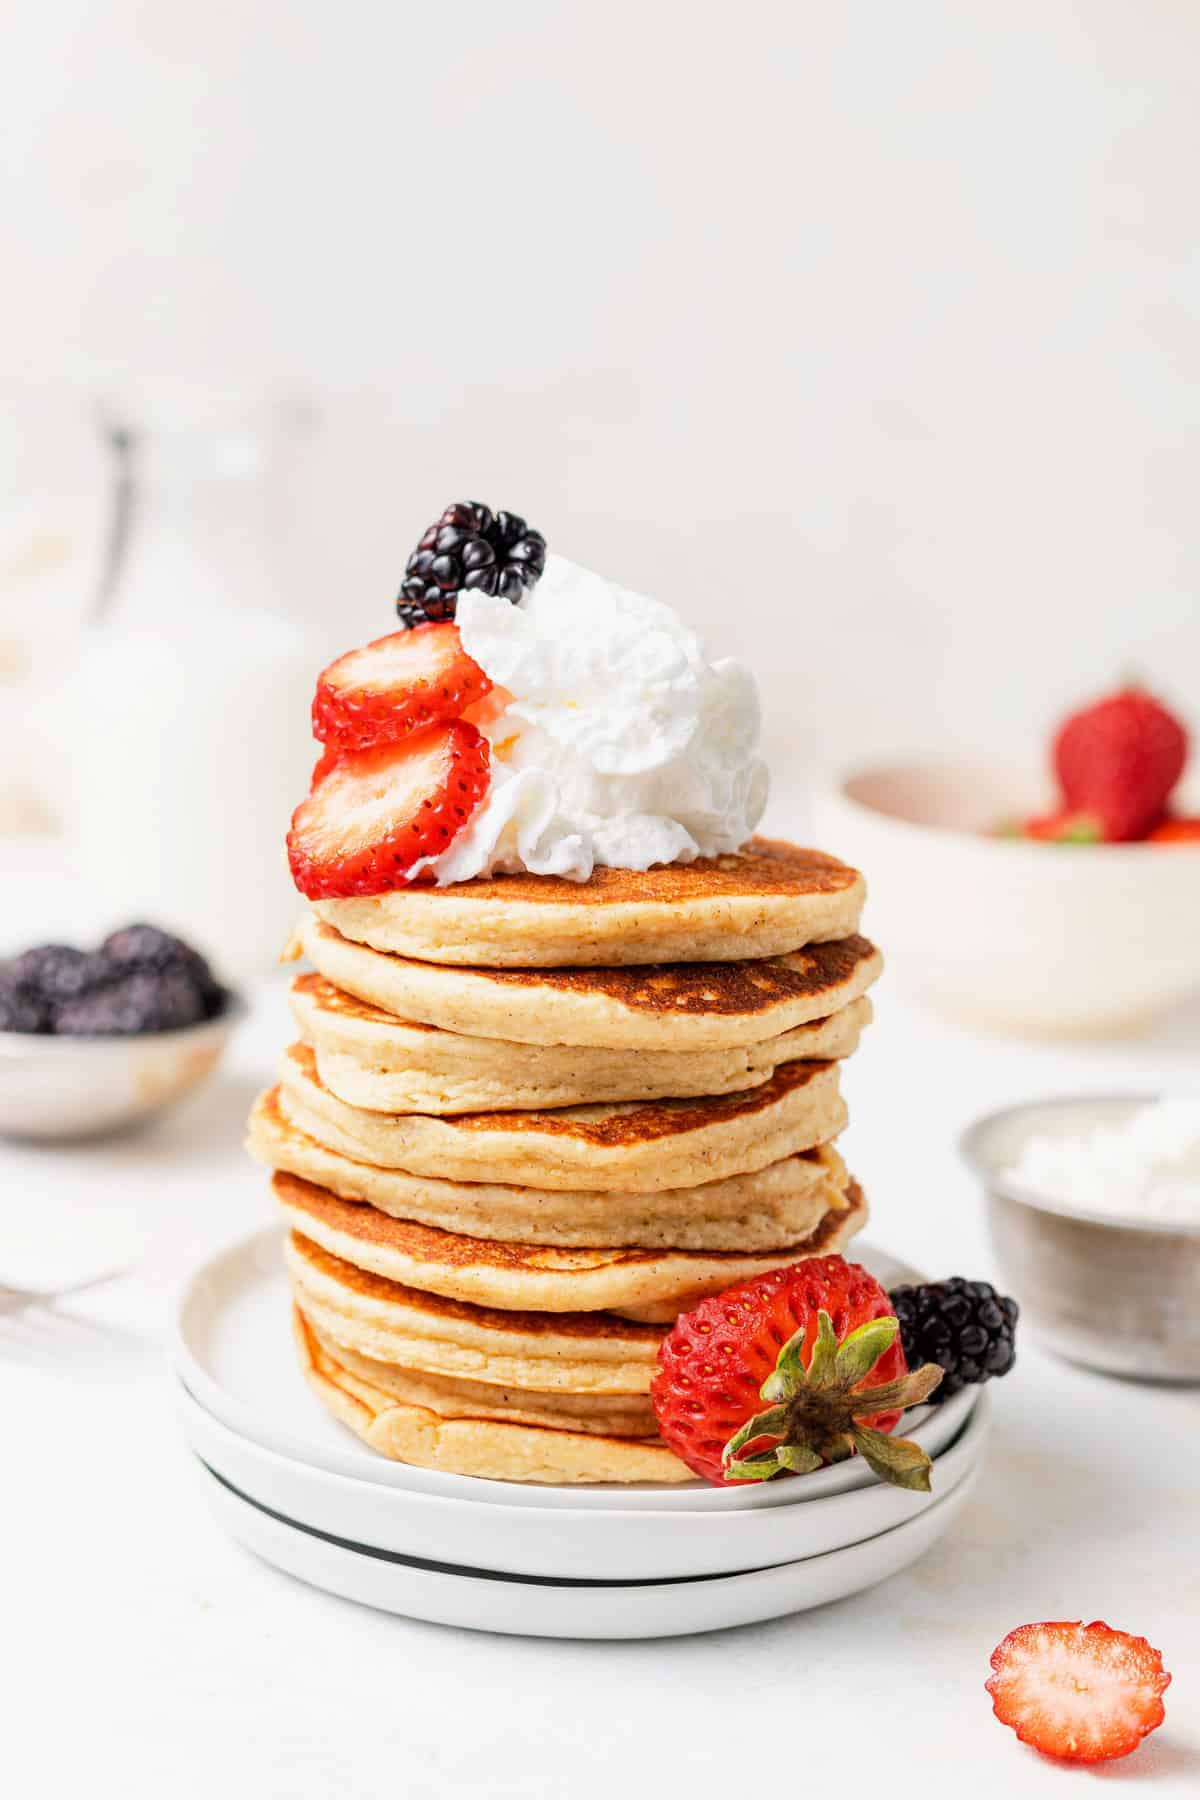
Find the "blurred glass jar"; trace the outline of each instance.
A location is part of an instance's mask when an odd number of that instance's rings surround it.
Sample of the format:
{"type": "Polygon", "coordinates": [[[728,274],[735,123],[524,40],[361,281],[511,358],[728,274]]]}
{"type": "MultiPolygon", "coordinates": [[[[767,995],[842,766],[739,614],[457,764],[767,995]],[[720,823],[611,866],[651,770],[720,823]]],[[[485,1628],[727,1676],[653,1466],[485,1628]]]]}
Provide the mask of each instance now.
{"type": "Polygon", "coordinates": [[[102,423],[113,469],[109,541],[95,604],[82,642],[72,717],[67,823],[79,872],[97,904],[115,920],[146,918],[186,935],[227,971],[245,976],[276,960],[298,904],[285,866],[284,839],[291,810],[306,791],[314,754],[307,720],[318,656],[314,635],[284,583],[280,536],[287,523],[274,482],[282,427],[300,431],[302,418],[208,392],[151,408],[107,409],[102,423]]]}

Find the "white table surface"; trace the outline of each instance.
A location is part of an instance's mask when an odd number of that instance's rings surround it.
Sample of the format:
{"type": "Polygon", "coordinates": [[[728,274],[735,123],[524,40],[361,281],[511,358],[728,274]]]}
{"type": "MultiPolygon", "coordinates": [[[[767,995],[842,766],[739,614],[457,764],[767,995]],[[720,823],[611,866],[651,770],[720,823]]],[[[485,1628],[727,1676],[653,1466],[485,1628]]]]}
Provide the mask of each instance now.
{"type": "MultiPolygon", "coordinates": [[[[257,1561],[220,1534],[168,1410],[160,1337],[171,1294],[196,1258],[268,1218],[263,1175],[241,1152],[243,1118],[287,1031],[282,981],[266,979],[223,1068],[204,1091],[144,1134],[74,1149],[0,1145],[0,1279],[47,1267],[97,1266],[117,1242],[138,1255],[128,1278],[55,1314],[0,1315],[4,1583],[1,1784],[10,1794],[196,1797],[222,1793],[318,1800],[388,1793],[515,1797],[784,1792],[920,1792],[930,1800],[1079,1793],[1090,1776],[1041,1761],[994,1721],[983,1685],[991,1649],[1017,1623],[1044,1617],[1104,1617],[1159,1644],[1174,1675],[1166,1726],[1136,1756],[1099,1779],[1150,1780],[1155,1795],[1200,1794],[1200,1394],[1110,1381],[1047,1358],[1026,1340],[1018,1373],[993,1387],[997,1424],[984,1478],[949,1537],[915,1567],[871,1592],[811,1614],[704,1638],[623,1645],[529,1641],[456,1631],[376,1614],[303,1586],[257,1561]]],[[[909,1013],[885,984],[877,1022],[846,1078],[853,1120],[843,1145],[874,1206],[873,1240],[934,1273],[994,1274],[977,1197],[953,1150],[960,1127],[983,1110],[1043,1092],[1195,1084],[1200,1011],[1176,1016],[1149,1038],[1101,1048],[1067,1049],[980,1039],[909,1013]]],[[[69,925],[59,890],[17,876],[6,862],[4,936],[13,943],[69,925]]]]}

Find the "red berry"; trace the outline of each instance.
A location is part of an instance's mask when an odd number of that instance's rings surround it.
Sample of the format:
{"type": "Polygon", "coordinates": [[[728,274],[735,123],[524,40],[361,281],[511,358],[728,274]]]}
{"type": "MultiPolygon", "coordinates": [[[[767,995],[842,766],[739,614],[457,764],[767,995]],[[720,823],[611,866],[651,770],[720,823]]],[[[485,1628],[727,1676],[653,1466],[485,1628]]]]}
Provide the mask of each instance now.
{"type": "Polygon", "coordinates": [[[1147,842],[1160,844],[1179,843],[1192,843],[1200,841],[1200,817],[1176,817],[1164,820],[1150,831],[1147,838],[1147,842]]]}
{"type": "Polygon", "coordinates": [[[892,1432],[904,1408],[927,1396],[942,1375],[933,1366],[910,1378],[889,1295],[863,1267],[831,1256],[805,1260],[744,1282],[682,1314],[662,1344],[650,1392],[662,1438],[694,1472],[719,1485],[730,1479],[731,1461],[747,1475],[739,1451],[753,1462],[760,1439],[798,1454],[755,1472],[765,1476],[841,1458],[857,1446],[879,1474],[911,1486],[928,1487],[928,1462],[916,1448],[894,1439],[887,1454],[873,1438],[856,1441],[855,1431],[892,1432]],[[861,1368],[838,1379],[832,1349],[871,1321],[889,1321],[894,1331],[875,1334],[881,1345],[861,1368]],[[776,1419],[739,1446],[731,1443],[751,1421],[767,1421],[762,1404],[775,1399],[776,1419]],[[865,1413],[855,1399],[870,1400],[886,1383],[886,1407],[865,1413]],[[817,1365],[813,1361],[823,1318],[827,1321],[817,1365]],[[794,1350],[798,1351],[800,1370],[788,1366],[794,1350]],[[884,1460],[896,1463],[894,1472],[879,1466],[884,1460]]]}
{"type": "Polygon", "coordinates": [[[1090,1763],[1126,1756],[1164,1721],[1163,1693],[1170,1682],[1159,1653],[1145,1639],[1112,1629],[1104,1622],[1052,1621],[1023,1625],[1008,1635],[992,1654],[993,1677],[986,1683],[996,1717],[1016,1731],[1021,1740],[1047,1755],[1090,1763]]]}
{"type": "Polygon", "coordinates": [[[335,766],[339,759],[339,752],[335,747],[327,746],[322,748],[322,752],[315,765],[310,778],[310,792],[322,781],[335,766]]]}
{"type": "Polygon", "coordinates": [[[491,680],[463,649],[457,627],[453,622],[429,624],[391,634],[338,658],[319,677],[312,710],[313,734],[324,744],[340,752],[364,749],[378,743],[396,740],[436,722],[454,719],[489,692],[491,680]]]}
{"type": "Polygon", "coordinates": [[[1188,737],[1183,725],[1160,703],[1142,690],[1129,688],[1073,714],[1061,727],[1054,742],[1054,764],[1066,810],[1098,815],[1107,841],[1130,841],[1144,836],[1161,816],[1188,757],[1188,737]]]}
{"type": "Polygon", "coordinates": [[[295,810],[287,840],[289,861],[296,886],[309,899],[378,894],[406,885],[417,860],[444,851],[466,826],[488,790],[488,743],[472,725],[457,721],[428,728],[400,741],[341,756],[331,767],[318,766],[311,794],[295,810]]]}
{"type": "Polygon", "coordinates": [[[1027,819],[1021,827],[1020,835],[1041,841],[1071,844],[1102,842],[1103,830],[1097,815],[1067,811],[1060,811],[1051,814],[1027,819]]]}

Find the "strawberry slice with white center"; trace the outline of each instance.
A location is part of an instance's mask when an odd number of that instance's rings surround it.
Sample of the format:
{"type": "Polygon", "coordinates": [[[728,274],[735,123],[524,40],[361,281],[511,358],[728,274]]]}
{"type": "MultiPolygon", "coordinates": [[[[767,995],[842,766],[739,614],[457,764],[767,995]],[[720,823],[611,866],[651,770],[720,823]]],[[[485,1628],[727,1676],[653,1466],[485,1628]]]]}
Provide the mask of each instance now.
{"type": "Polygon", "coordinates": [[[319,677],[312,710],[313,733],[323,744],[339,752],[363,750],[378,743],[395,741],[438,721],[456,719],[489,692],[491,680],[462,647],[456,623],[443,621],[393,633],[337,658],[319,677]]]}
{"type": "Polygon", "coordinates": [[[311,792],[294,812],[287,842],[290,867],[297,888],[309,899],[378,894],[406,885],[418,860],[442,853],[465,828],[485,796],[489,783],[489,748],[477,728],[460,720],[412,733],[403,740],[340,756],[331,766],[319,765],[311,792]]]}
{"type": "Polygon", "coordinates": [[[1172,1678],[1164,1670],[1161,1654],[1144,1639],[1112,1628],[1102,1622],[1048,1621],[1020,1626],[1001,1643],[991,1657],[993,1676],[986,1684],[997,1717],[1016,1731],[1019,1738],[1049,1756],[1090,1763],[1129,1755],[1164,1719],[1163,1693],[1172,1678]]]}

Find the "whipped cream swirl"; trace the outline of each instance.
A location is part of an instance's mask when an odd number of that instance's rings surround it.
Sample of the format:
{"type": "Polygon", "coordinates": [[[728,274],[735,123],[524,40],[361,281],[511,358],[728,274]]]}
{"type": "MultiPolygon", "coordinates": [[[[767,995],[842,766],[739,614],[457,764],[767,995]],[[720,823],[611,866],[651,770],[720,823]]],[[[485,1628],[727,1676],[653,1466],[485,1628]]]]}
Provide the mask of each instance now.
{"type": "Polygon", "coordinates": [[[550,556],[542,579],[518,608],[500,597],[467,590],[460,597],[456,616],[463,645],[504,693],[481,727],[491,745],[491,787],[470,825],[445,852],[416,866],[431,869],[439,886],[497,873],[526,871],[584,881],[596,865],[640,869],[738,850],[752,834],[765,808],[766,768],[756,752],[761,717],[755,682],[735,660],[707,661],[702,644],[670,607],[616,585],[559,557],[550,556]]]}

